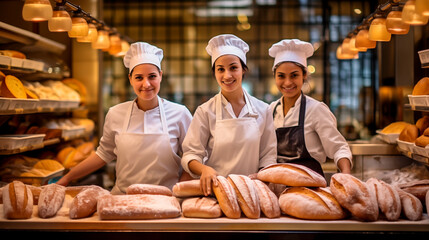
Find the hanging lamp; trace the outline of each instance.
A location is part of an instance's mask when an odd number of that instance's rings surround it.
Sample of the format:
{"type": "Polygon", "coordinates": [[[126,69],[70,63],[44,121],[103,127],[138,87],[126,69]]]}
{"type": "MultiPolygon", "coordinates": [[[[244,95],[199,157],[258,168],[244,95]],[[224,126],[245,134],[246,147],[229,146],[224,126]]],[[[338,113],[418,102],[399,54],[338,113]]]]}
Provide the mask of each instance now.
{"type": "MultiPolygon", "coordinates": [[[[403,9],[402,12],[402,18],[403,22],[412,25],[426,25],[428,22],[429,17],[422,14],[417,13],[416,11],[416,7],[415,0],[408,0],[405,4],[403,9]]],[[[429,0],[425,0],[427,1],[429,0]]]]}
{"type": "Polygon", "coordinates": [[[54,9],[52,17],[48,21],[48,27],[49,31],[54,32],[66,32],[71,30],[72,26],[72,20],[69,14],[66,10],[66,8],[63,4],[57,3],[55,8],[54,9]]]}
{"type": "Polygon", "coordinates": [[[52,17],[53,13],[52,7],[49,1],[50,0],[26,0],[23,7],[22,12],[22,16],[25,21],[32,21],[37,22],[46,21],[50,19],[52,17]]]}
{"type": "Polygon", "coordinates": [[[392,9],[387,16],[386,21],[386,27],[388,32],[392,34],[403,35],[408,33],[410,28],[409,24],[403,22],[402,17],[402,13],[399,5],[394,5],[396,6],[392,6],[392,9]]]}
{"type": "Polygon", "coordinates": [[[415,8],[417,13],[425,16],[429,16],[429,1],[427,0],[416,0],[415,4],[416,6],[415,8]]]}
{"type": "Polygon", "coordinates": [[[385,42],[390,41],[391,37],[391,33],[388,32],[386,26],[386,19],[380,14],[376,14],[374,19],[372,21],[369,30],[369,34],[368,39],[374,41],[378,41],[385,42]]]}
{"type": "Polygon", "coordinates": [[[75,38],[79,42],[84,42],[91,43],[96,41],[98,36],[98,34],[97,29],[95,25],[91,23],[89,23],[88,26],[88,32],[87,36],[75,38]]]}
{"type": "Polygon", "coordinates": [[[69,32],[68,30],[68,36],[71,38],[77,38],[87,36],[88,34],[89,29],[87,21],[84,18],[83,14],[78,10],[73,13],[72,22],[72,28],[69,32]]]}
{"type": "Polygon", "coordinates": [[[355,45],[357,48],[363,48],[372,49],[376,47],[376,41],[369,40],[369,31],[366,29],[361,29],[356,36],[356,40],[355,45]]]}
{"type": "Polygon", "coordinates": [[[102,29],[99,29],[98,32],[97,41],[93,42],[92,43],[92,48],[97,49],[108,49],[110,45],[109,34],[106,30],[102,29]]]}

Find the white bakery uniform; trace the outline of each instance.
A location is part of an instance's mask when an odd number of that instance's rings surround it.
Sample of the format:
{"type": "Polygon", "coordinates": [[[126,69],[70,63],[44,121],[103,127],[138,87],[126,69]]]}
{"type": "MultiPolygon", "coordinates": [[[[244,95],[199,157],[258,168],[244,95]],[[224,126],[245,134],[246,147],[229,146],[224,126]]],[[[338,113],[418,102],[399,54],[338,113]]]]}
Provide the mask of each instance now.
{"type": "Polygon", "coordinates": [[[109,109],[105,121],[102,138],[95,153],[107,163],[116,159],[116,180],[114,188],[112,190],[112,194],[118,194],[125,193],[128,186],[135,183],[139,183],[154,184],[166,186],[171,189],[178,180],[182,170],[180,163],[181,146],[193,116],[186,107],[158,97],[159,102],[159,106],[153,109],[146,111],[140,110],[137,105],[135,100],[119,104],[109,109]]]}
{"type": "MultiPolygon", "coordinates": [[[[322,163],[326,162],[327,157],[333,159],[336,165],[339,159],[344,158],[349,159],[351,164],[352,154],[346,141],[337,128],[336,118],[325,103],[316,100],[306,95],[306,106],[304,126],[305,145],[311,157],[322,163]]],[[[300,108],[302,95],[296,100],[295,104],[288,112],[285,117],[283,111],[283,103],[282,98],[271,103],[270,106],[271,110],[274,111],[273,107],[277,106],[274,118],[274,124],[275,128],[298,126],[300,108]]]]}
{"type": "Polygon", "coordinates": [[[273,121],[269,105],[251,96],[243,89],[246,103],[242,109],[238,117],[234,114],[232,106],[220,92],[208,101],[197,108],[185,139],[182,146],[184,153],[182,159],[182,167],[195,178],[199,177],[189,170],[188,163],[192,160],[196,160],[215,169],[219,175],[226,176],[229,174],[241,174],[245,175],[256,173],[259,169],[268,165],[276,163],[277,151],[277,144],[273,121]]]}

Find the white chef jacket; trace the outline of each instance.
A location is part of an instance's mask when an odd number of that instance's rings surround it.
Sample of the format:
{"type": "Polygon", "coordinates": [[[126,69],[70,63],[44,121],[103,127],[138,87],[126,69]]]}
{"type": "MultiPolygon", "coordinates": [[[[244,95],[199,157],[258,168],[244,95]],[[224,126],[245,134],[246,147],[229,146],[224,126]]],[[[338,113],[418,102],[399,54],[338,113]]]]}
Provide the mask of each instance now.
{"type": "MultiPolygon", "coordinates": [[[[306,95],[306,109],[304,123],[304,135],[306,147],[311,157],[312,157],[321,163],[325,162],[327,157],[333,159],[336,165],[340,158],[348,158],[352,166],[352,154],[348,145],[345,139],[338,130],[336,119],[334,115],[325,103],[316,100],[306,95]]],[[[270,108],[273,112],[276,105],[277,105],[276,114],[274,117],[274,125],[276,129],[282,127],[289,127],[298,126],[301,99],[302,94],[296,101],[294,106],[290,108],[285,117],[283,113],[283,102],[282,98],[270,104],[270,108]],[[279,106],[277,104],[280,101],[279,106]]]]}
{"type": "MultiPolygon", "coordinates": [[[[128,102],[121,103],[110,108],[106,116],[103,131],[103,135],[100,140],[96,153],[102,160],[108,163],[116,159],[116,153],[115,138],[122,130],[124,119],[130,104],[134,104],[129,125],[127,132],[136,133],[163,133],[162,124],[160,118],[160,114],[159,107],[145,111],[138,108],[136,101],[126,101],[128,102]]],[[[180,156],[183,152],[181,146],[193,116],[185,106],[162,99],[170,138],[170,143],[173,150],[176,153],[180,156]]]]}
{"type": "MultiPolygon", "coordinates": [[[[210,159],[214,144],[214,138],[213,138],[216,126],[216,103],[214,103],[217,95],[198,107],[195,113],[182,146],[184,153],[181,161],[183,169],[195,178],[199,177],[191,172],[187,164],[192,160],[196,160],[203,163],[208,159],[210,159]]],[[[277,153],[277,144],[274,126],[273,127],[272,115],[268,104],[249,95],[249,101],[254,112],[258,114],[256,121],[259,127],[259,132],[260,136],[255,136],[260,138],[259,164],[259,168],[276,163],[277,153]]],[[[237,118],[234,112],[232,106],[222,94],[217,93],[221,95],[222,105],[222,111],[223,119],[228,119],[237,118]]],[[[246,102],[239,115],[238,118],[250,117],[246,102]]],[[[243,161],[243,165],[247,165],[247,161],[243,161]]]]}

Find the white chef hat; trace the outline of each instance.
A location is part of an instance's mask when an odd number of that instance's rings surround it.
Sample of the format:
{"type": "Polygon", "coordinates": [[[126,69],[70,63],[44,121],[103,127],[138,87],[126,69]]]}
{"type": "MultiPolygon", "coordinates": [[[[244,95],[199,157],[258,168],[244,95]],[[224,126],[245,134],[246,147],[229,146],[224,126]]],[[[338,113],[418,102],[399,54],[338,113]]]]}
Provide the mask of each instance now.
{"type": "Polygon", "coordinates": [[[230,34],[224,34],[213,37],[208,43],[206,49],[207,53],[211,56],[212,67],[217,58],[224,55],[230,54],[234,55],[238,57],[246,64],[246,54],[249,50],[248,44],[241,39],[234,35],[230,34]]]}
{"type": "Polygon", "coordinates": [[[161,69],[161,61],[163,57],[163,50],[155,46],[149,44],[145,42],[137,42],[132,44],[131,44],[129,49],[126,54],[124,58],[124,63],[125,67],[129,68],[129,72],[131,72],[135,66],[140,64],[149,63],[154,65],[161,69]]]}
{"type": "Polygon", "coordinates": [[[286,39],[274,44],[269,50],[269,55],[274,58],[275,58],[272,70],[274,71],[275,66],[279,63],[287,61],[299,63],[305,67],[307,67],[307,58],[313,55],[314,51],[312,44],[298,39],[286,39]]]}

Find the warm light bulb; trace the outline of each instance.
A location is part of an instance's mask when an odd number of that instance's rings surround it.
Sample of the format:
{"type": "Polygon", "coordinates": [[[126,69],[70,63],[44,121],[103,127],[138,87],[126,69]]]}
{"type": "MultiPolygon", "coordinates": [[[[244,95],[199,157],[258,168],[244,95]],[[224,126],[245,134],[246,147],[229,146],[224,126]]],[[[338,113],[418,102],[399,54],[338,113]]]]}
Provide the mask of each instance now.
{"type": "Polygon", "coordinates": [[[68,36],[71,38],[76,38],[83,37],[88,35],[89,28],[87,22],[84,18],[79,15],[81,14],[75,14],[72,19],[72,28],[69,32],[68,30],[68,36]]]}
{"type": "Polygon", "coordinates": [[[402,13],[402,18],[403,22],[404,22],[411,25],[424,25],[428,23],[429,16],[425,16],[416,12],[416,9],[415,0],[408,0],[404,6],[402,13]]]}
{"type": "Polygon", "coordinates": [[[429,16],[429,1],[427,0],[416,0],[415,5],[416,6],[415,9],[418,14],[421,14],[425,16],[429,16]]]}
{"type": "Polygon", "coordinates": [[[82,37],[78,37],[76,40],[79,42],[88,42],[86,43],[95,42],[97,40],[98,34],[96,26],[94,24],[90,23],[89,25],[88,23],[88,32],[87,36],[82,37]]]}
{"type": "Polygon", "coordinates": [[[49,1],[50,0],[26,0],[22,10],[22,15],[24,20],[27,21],[32,21],[36,22],[45,21],[49,20],[52,17],[53,13],[52,7],[49,1]]]}
{"type": "Polygon", "coordinates": [[[386,27],[388,32],[392,34],[402,35],[408,33],[410,28],[410,25],[402,21],[402,12],[400,11],[398,6],[394,6],[393,8],[392,6],[392,10],[388,15],[386,19],[386,27]]]}
{"type": "Polygon", "coordinates": [[[125,55],[129,49],[130,48],[130,44],[126,41],[125,40],[121,40],[121,52],[120,52],[115,55],[116,57],[120,57],[125,56],[125,55]]]}
{"type": "Polygon", "coordinates": [[[52,18],[48,20],[48,27],[49,31],[54,32],[63,32],[70,31],[72,27],[72,21],[68,12],[66,11],[64,6],[56,6],[53,12],[52,18]]]}
{"type": "Polygon", "coordinates": [[[106,30],[99,30],[98,33],[97,41],[93,42],[92,43],[92,47],[95,49],[108,49],[110,45],[109,34],[106,30]]]}
{"type": "Polygon", "coordinates": [[[357,53],[354,54],[350,52],[344,51],[343,46],[344,45],[340,45],[337,49],[336,54],[337,59],[343,60],[358,59],[359,57],[357,53]]]}
{"type": "Polygon", "coordinates": [[[119,36],[120,35],[114,34],[113,33],[110,37],[110,45],[108,50],[109,54],[114,55],[120,53],[122,49],[121,40],[119,36]]]}
{"type": "Polygon", "coordinates": [[[372,49],[376,47],[376,41],[369,40],[368,35],[369,37],[369,32],[367,29],[363,29],[359,31],[356,37],[356,39],[355,46],[358,48],[363,48],[372,49]]]}
{"type": "Polygon", "coordinates": [[[386,26],[386,20],[387,19],[379,17],[381,18],[376,18],[372,20],[369,30],[369,40],[376,41],[390,41],[391,37],[391,33],[388,32],[386,26]]]}
{"type": "Polygon", "coordinates": [[[351,51],[356,52],[366,52],[367,50],[367,48],[363,47],[356,47],[356,35],[353,35],[350,40],[349,46],[351,51]]]}

